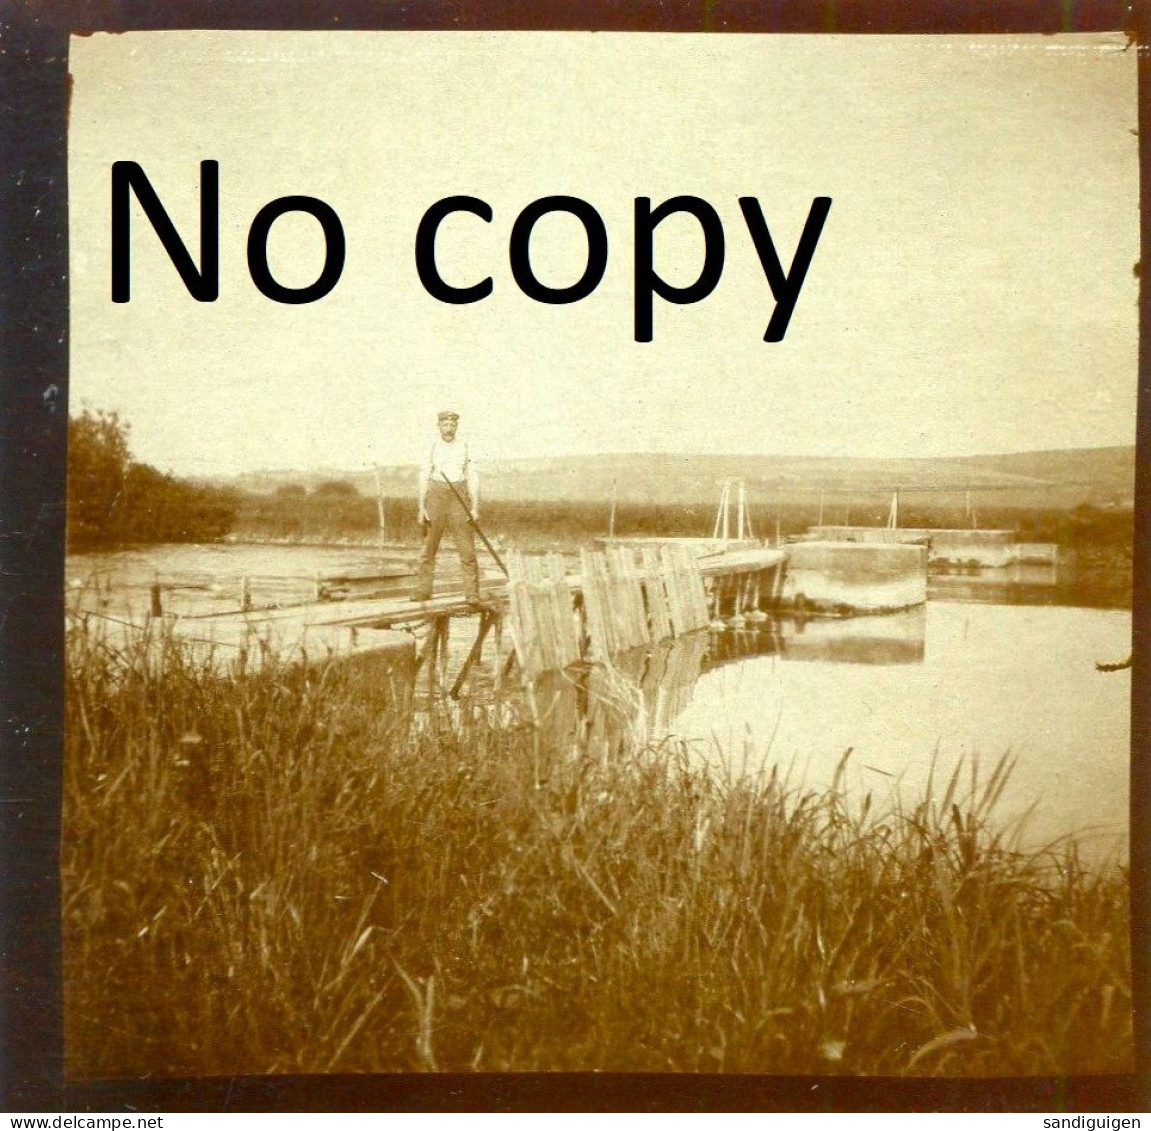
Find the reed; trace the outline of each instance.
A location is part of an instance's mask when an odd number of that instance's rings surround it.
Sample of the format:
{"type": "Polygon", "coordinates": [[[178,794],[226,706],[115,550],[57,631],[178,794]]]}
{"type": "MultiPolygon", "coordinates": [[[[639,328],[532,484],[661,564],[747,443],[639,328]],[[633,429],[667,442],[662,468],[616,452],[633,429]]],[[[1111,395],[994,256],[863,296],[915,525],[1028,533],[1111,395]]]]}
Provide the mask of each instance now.
{"type": "Polygon", "coordinates": [[[703,774],[683,748],[639,743],[625,733],[591,744],[548,738],[531,726],[504,727],[478,708],[412,717],[400,689],[328,663],[306,670],[271,665],[223,679],[171,646],[158,664],[107,646],[80,626],[68,634],[64,871],[66,1067],[71,1076],[440,1070],[590,1070],[959,1075],[1106,1073],[1132,1068],[1127,872],[1082,867],[1072,845],[1026,853],[992,818],[1007,763],[985,780],[959,774],[914,805],[881,813],[836,785],[823,793],[795,789],[780,774],[703,774]]]}

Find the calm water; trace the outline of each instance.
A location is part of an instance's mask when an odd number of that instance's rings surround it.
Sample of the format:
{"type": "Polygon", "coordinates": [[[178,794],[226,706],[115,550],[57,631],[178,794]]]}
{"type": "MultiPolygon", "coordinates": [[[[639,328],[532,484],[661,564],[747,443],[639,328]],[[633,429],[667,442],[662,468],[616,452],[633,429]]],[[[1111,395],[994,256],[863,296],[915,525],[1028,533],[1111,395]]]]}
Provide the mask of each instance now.
{"type": "Polygon", "coordinates": [[[925,608],[894,616],[806,624],[802,633],[788,637],[786,624],[767,645],[770,653],[719,664],[701,674],[688,707],[674,720],[669,733],[689,741],[702,763],[790,767],[792,781],[815,787],[830,784],[841,757],[851,747],[846,781],[857,797],[873,791],[877,801],[898,789],[911,801],[921,798],[935,757],[935,780],[945,784],[958,762],[975,760],[983,778],[1005,752],[1018,760],[997,812],[1007,821],[1035,804],[1024,828],[1027,844],[1046,843],[1073,831],[1095,858],[1126,852],[1128,818],[1131,672],[1098,673],[1094,663],[1124,660],[1131,647],[1131,615],[1128,611],[931,601],[925,608]]]}
{"type": "MultiPolygon", "coordinates": [[[[936,781],[945,783],[957,763],[975,760],[985,776],[1005,752],[1018,761],[998,811],[1005,821],[1034,805],[1024,830],[1027,843],[1045,843],[1073,832],[1094,858],[1127,854],[1131,672],[1097,673],[1095,663],[1123,661],[1131,649],[1131,612],[1050,604],[1053,592],[1041,567],[1015,579],[1001,572],[933,581],[928,606],[902,614],[835,621],[777,622],[749,631],[719,633],[676,667],[676,689],[658,688],[647,698],[661,707],[648,732],[686,739],[702,765],[756,769],[779,763],[797,784],[828,785],[846,749],[850,748],[846,783],[857,798],[900,790],[911,800],[921,798],[934,756],[936,781]]],[[[315,573],[363,570],[398,560],[364,548],[177,546],[70,558],[66,570],[73,593],[89,592],[94,575],[102,578],[101,602],[108,610],[144,609],[154,574],[181,584],[165,597],[174,612],[235,606],[239,578],[250,575],[254,594],[306,601],[315,573]]]]}

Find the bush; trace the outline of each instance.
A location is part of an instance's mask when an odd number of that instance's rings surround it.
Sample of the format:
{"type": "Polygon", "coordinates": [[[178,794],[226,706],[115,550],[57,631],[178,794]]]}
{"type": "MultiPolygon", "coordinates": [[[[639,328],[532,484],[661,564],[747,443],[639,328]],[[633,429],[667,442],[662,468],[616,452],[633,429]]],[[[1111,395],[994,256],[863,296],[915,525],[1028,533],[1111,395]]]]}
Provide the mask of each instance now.
{"type": "Polygon", "coordinates": [[[192,484],[131,459],[128,441],[129,427],[114,413],[84,411],[80,416],[70,419],[67,488],[69,549],[79,549],[161,542],[200,542],[218,540],[232,529],[237,507],[237,494],[223,489],[192,484]]]}
{"type": "Polygon", "coordinates": [[[315,488],[314,493],[321,498],[328,499],[336,499],[359,498],[360,494],[355,485],[346,481],[329,480],[319,483],[315,488]]]}

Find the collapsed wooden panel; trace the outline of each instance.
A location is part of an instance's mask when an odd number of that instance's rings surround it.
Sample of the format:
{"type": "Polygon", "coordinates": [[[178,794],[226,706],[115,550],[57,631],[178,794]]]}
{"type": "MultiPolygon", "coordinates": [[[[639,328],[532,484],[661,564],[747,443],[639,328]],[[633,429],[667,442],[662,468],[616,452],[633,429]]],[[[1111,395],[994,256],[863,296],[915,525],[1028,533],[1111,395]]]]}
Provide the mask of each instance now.
{"type": "Polygon", "coordinates": [[[580,659],[579,636],[575,618],[572,590],[560,555],[530,558],[515,551],[508,553],[508,616],[513,645],[521,671],[529,679],[545,671],[563,668],[580,659]]]}
{"type": "Polygon", "coordinates": [[[583,658],[611,664],[619,654],[706,627],[708,618],[704,586],[696,556],[685,546],[667,546],[658,551],[654,547],[632,548],[611,547],[602,552],[581,550],[578,586],[582,616],[582,635],[574,601],[575,579],[569,580],[561,557],[557,554],[530,557],[515,551],[508,553],[508,615],[513,644],[522,671],[529,680],[542,672],[565,667],[583,658]],[[582,655],[581,634],[586,640],[586,655],[582,655]]]}

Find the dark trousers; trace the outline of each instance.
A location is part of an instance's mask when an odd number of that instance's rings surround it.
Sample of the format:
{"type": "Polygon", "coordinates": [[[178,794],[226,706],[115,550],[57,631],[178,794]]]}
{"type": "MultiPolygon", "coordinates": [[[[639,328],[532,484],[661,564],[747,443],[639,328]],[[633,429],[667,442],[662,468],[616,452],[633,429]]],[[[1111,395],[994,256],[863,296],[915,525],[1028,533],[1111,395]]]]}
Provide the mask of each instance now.
{"type": "MultiPolygon", "coordinates": [[[[418,567],[415,600],[427,600],[431,599],[435,559],[445,530],[451,535],[457,551],[463,576],[465,598],[470,601],[479,601],[478,566],[472,529],[467,513],[446,482],[433,482],[429,484],[425,503],[428,521],[418,567]]],[[[456,491],[471,505],[466,483],[455,484],[456,491]]]]}

